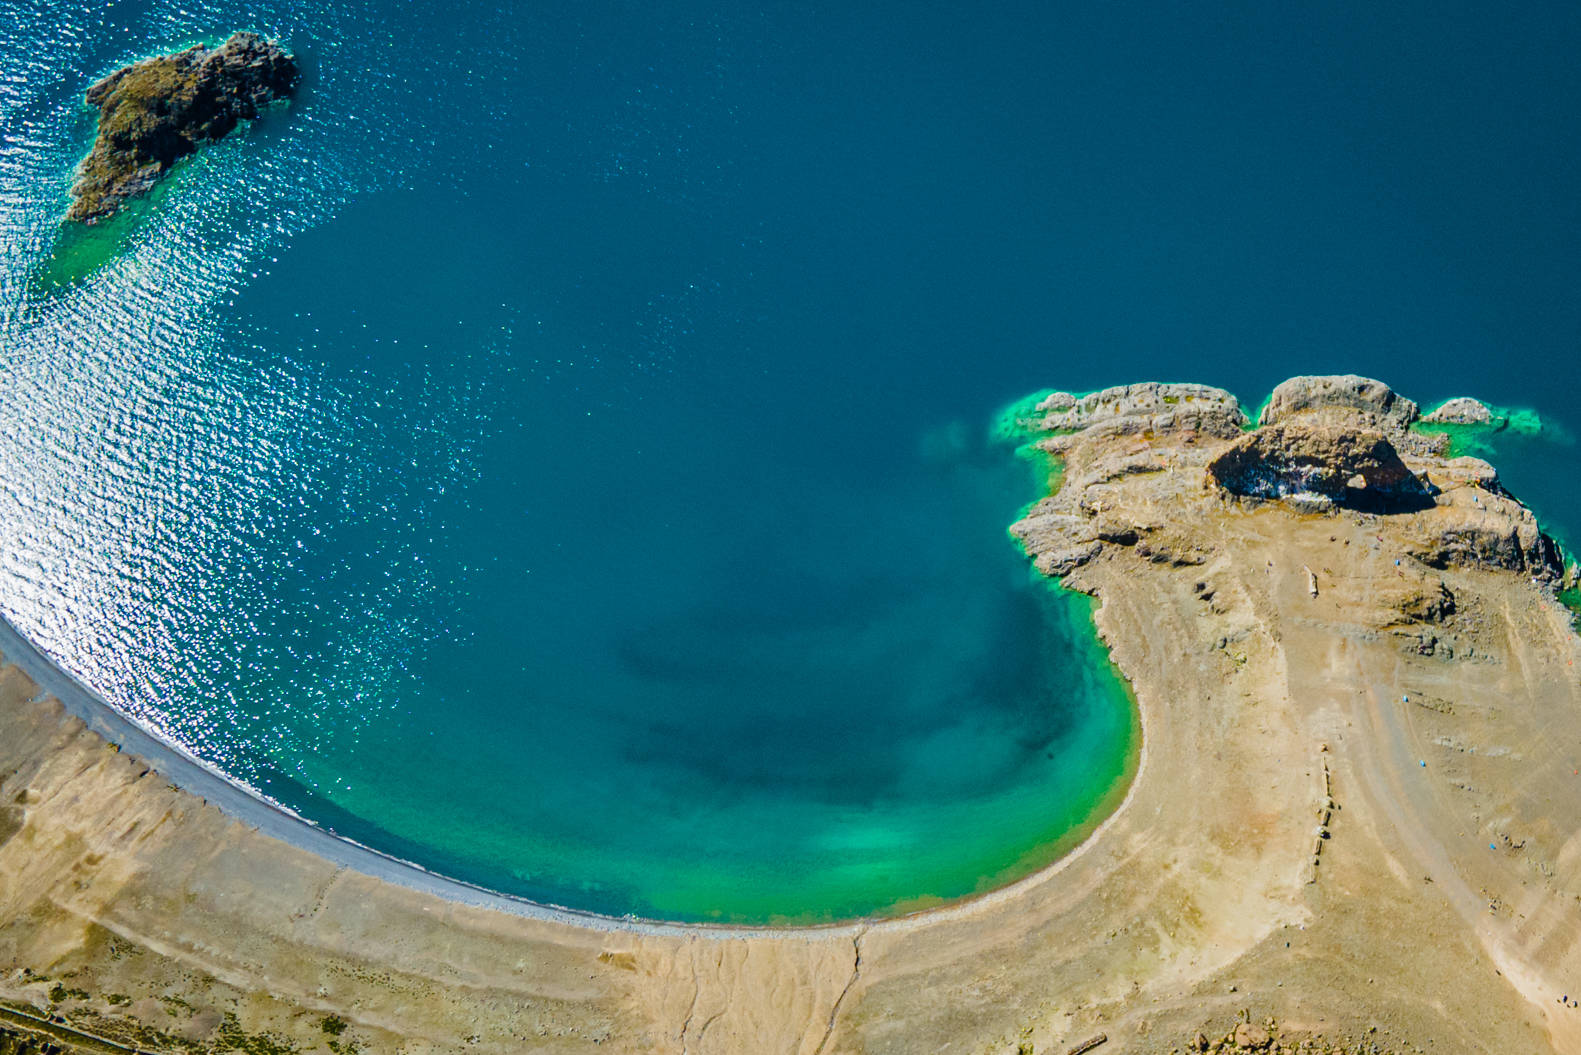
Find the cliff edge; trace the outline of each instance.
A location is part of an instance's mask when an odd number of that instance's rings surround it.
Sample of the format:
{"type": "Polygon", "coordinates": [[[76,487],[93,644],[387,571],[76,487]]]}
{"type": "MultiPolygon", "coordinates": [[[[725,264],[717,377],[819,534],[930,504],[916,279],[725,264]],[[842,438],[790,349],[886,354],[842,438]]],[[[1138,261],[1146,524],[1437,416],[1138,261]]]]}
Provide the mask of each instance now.
{"type": "Polygon", "coordinates": [[[1419,408],[1381,382],[1352,376],[1293,378],[1276,388],[1255,429],[1246,432],[1247,416],[1231,393],[1198,385],[1140,384],[1109,389],[1081,397],[1058,392],[1040,401],[1015,427],[1036,437],[1035,446],[1065,462],[1065,485],[1035,505],[1012,529],[1045,575],[1064,576],[1099,557],[1105,546],[1133,547],[1156,560],[1202,564],[1209,535],[1176,531],[1188,509],[1202,516],[1219,506],[1277,501],[1293,514],[1376,514],[1397,516],[1406,555],[1431,568],[1476,566],[1520,572],[1552,588],[1562,583],[1565,566],[1557,544],[1541,530],[1535,516],[1503,488],[1492,465],[1477,458],[1448,456],[1443,436],[1413,431],[1419,408]],[[1121,480],[1140,473],[1151,474],[1151,485],[1122,506],[1108,497],[1121,480]]]}

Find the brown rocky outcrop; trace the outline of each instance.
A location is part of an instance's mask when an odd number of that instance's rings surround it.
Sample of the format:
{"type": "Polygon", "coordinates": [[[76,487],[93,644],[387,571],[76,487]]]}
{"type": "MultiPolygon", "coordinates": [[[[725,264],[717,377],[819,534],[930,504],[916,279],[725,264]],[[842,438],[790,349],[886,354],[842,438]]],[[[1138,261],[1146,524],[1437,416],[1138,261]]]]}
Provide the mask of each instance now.
{"type": "MultiPolygon", "coordinates": [[[[1048,575],[1062,576],[1095,558],[1106,544],[1128,547],[1154,563],[1193,564],[1202,561],[1203,547],[1170,531],[1166,509],[1154,516],[1108,513],[1107,491],[1132,476],[1156,476],[1163,467],[1153,442],[1164,437],[1181,446],[1216,445],[1242,435],[1247,418],[1236,398],[1225,390],[1202,385],[1151,382],[1115,387],[1082,396],[1059,392],[1046,396],[1018,426],[1027,433],[1040,437],[1035,445],[1064,462],[1064,483],[1060,491],[1038,503],[1010,530],[1034,556],[1037,567],[1048,575]]],[[[1170,477],[1170,487],[1181,482],[1170,477]]]]}
{"type": "MultiPolygon", "coordinates": [[[[1191,516],[1205,517],[1204,498],[1278,501],[1295,514],[1330,514],[1347,510],[1400,517],[1398,537],[1419,568],[1481,567],[1517,571],[1549,585],[1561,583],[1564,557],[1530,511],[1505,491],[1491,465],[1473,458],[1445,458],[1439,445],[1409,429],[1418,407],[1377,380],[1348,376],[1295,378],[1277,387],[1254,431],[1244,433],[1241,407],[1228,392],[1203,386],[1148,384],[1121,386],[1082,397],[1059,392],[1042,400],[1020,426],[1037,437],[1036,445],[1064,462],[1061,489],[1034,505],[1011,529],[1043,573],[1067,577],[1103,555],[1124,550],[1153,562],[1200,564],[1212,555],[1212,539],[1188,528],[1191,516]]],[[[1453,611],[1453,599],[1428,593],[1406,617],[1431,622],[1453,611]]]]}
{"type": "Polygon", "coordinates": [[[1272,425],[1310,414],[1332,418],[1341,417],[1356,424],[1389,432],[1404,431],[1418,416],[1418,406],[1412,401],[1399,396],[1387,384],[1355,375],[1303,376],[1289,379],[1275,388],[1259,419],[1260,425],[1272,425]]]}
{"type": "Polygon", "coordinates": [[[1356,501],[1364,497],[1376,500],[1425,500],[1427,493],[1388,438],[1380,432],[1351,427],[1284,425],[1268,425],[1244,436],[1207,464],[1208,472],[1219,485],[1235,495],[1263,498],[1314,496],[1334,502],[1356,501]]]}
{"type": "Polygon", "coordinates": [[[1558,583],[1564,574],[1563,558],[1555,542],[1541,530],[1534,514],[1513,499],[1487,496],[1474,503],[1457,502],[1426,509],[1410,527],[1407,552],[1430,567],[1481,566],[1523,572],[1546,581],[1558,583]]]}
{"type": "Polygon", "coordinates": [[[127,199],[146,193],[182,158],[195,152],[200,145],[224,137],[242,120],[256,118],[265,105],[292,95],[299,80],[298,64],[279,45],[243,31],[212,50],[197,46],[175,54],[155,57],[118,70],[90,87],[85,101],[99,111],[98,133],[93,147],[80,166],[67,219],[91,223],[115,213],[127,199]]]}
{"type": "Polygon", "coordinates": [[[1401,591],[1394,599],[1394,606],[1408,621],[1441,623],[1456,611],[1455,596],[1441,580],[1435,582],[1425,582],[1401,591]]]}
{"type": "Polygon", "coordinates": [[[1133,434],[1151,430],[1196,431],[1218,436],[1237,436],[1248,419],[1234,396],[1225,390],[1204,385],[1147,382],[1104,389],[1081,397],[1060,391],[1047,396],[1034,407],[1041,416],[1035,423],[1036,430],[1048,432],[1078,430],[1100,427],[1133,434]]]}

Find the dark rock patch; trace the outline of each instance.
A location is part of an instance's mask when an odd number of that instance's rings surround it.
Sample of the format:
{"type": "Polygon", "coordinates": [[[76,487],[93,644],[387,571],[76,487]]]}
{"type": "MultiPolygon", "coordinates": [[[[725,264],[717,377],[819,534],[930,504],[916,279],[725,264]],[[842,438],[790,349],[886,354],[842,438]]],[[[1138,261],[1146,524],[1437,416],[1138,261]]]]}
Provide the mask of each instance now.
{"type": "Polygon", "coordinates": [[[29,1033],[0,1028],[0,1055],[73,1055],[67,1049],[47,1038],[29,1033]]]}
{"type": "Polygon", "coordinates": [[[19,807],[11,806],[0,808],[0,846],[2,846],[21,830],[25,823],[25,812],[19,807]]]}
{"type": "Polygon", "coordinates": [[[1443,582],[1424,584],[1401,597],[1396,607],[1406,618],[1415,622],[1441,623],[1456,610],[1454,595],[1443,582]]]}
{"type": "Polygon", "coordinates": [[[1381,511],[1407,510],[1432,506],[1432,498],[1424,484],[1408,468],[1389,439],[1382,432],[1348,427],[1270,425],[1244,436],[1206,466],[1211,478],[1234,495],[1267,499],[1293,499],[1304,508],[1333,503],[1381,511]]]}
{"type": "Polygon", "coordinates": [[[1543,580],[1555,583],[1562,581],[1564,573],[1563,557],[1556,543],[1539,529],[1534,516],[1512,502],[1516,512],[1499,509],[1440,508],[1408,540],[1408,554],[1434,568],[1471,567],[1498,568],[1526,573],[1543,580]]]}
{"type": "Polygon", "coordinates": [[[300,78],[297,63],[279,45],[243,31],[216,48],[193,47],[178,53],[144,60],[111,74],[88,89],[85,100],[99,111],[98,133],[93,147],[80,166],[67,219],[91,223],[115,213],[126,200],[146,193],[182,158],[231,132],[241,120],[256,118],[265,105],[292,95],[300,78]]]}

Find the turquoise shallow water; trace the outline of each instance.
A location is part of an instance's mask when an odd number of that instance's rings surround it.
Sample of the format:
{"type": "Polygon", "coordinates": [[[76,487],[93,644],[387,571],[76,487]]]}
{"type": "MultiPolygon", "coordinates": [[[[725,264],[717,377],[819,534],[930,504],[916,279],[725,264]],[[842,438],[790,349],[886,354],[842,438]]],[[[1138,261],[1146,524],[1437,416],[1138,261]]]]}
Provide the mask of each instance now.
{"type": "MultiPolygon", "coordinates": [[[[893,910],[972,893],[1046,862],[1114,788],[1134,744],[1129,703],[1092,636],[1086,602],[1034,582],[1003,530],[1041,481],[987,437],[996,407],[1047,384],[1081,389],[1151,377],[1222,383],[1253,401],[1288,373],[1351,370],[1385,378],[1419,400],[1470,392],[1571,428],[1577,331],[1576,13],[1554,5],[1511,16],[1422,5],[1381,15],[1229,9],[1211,21],[1126,3],[1087,8],[768,5],[408,3],[0,0],[0,611],[97,690],[207,760],[336,831],[467,880],[572,908],[670,918],[815,921],[893,910]],[[138,216],[87,237],[59,237],[71,167],[92,134],[80,91],[117,64],[243,26],[286,39],[308,69],[299,102],[186,165],[138,216]]],[[[1556,430],[1508,449],[1506,477],[1557,526],[1581,523],[1566,477],[1574,451],[1556,430]]]]}

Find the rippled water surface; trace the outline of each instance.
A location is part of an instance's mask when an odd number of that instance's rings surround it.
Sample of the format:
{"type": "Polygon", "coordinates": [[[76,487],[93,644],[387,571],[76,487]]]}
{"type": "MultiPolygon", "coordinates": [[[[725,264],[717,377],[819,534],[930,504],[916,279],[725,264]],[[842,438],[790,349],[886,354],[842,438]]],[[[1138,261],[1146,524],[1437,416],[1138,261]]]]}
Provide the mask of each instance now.
{"type": "Polygon", "coordinates": [[[819,920],[907,908],[984,889],[1046,862],[1117,785],[1133,743],[1129,705],[1093,636],[1086,602],[1033,582],[1003,530],[1041,485],[1036,470],[986,441],[994,409],[1026,391],[1163,377],[1222,383],[1253,401],[1288,373],[1358,370],[1425,400],[1463,392],[1540,410],[1550,431],[1510,452],[1509,478],[1554,524],[1581,524],[1581,506],[1566,485],[1578,332],[1575,13],[1558,5],[1509,17],[1425,7],[1382,16],[1235,10],[1210,20],[1126,3],[1051,13],[1041,5],[917,9],[917,5],[486,3],[0,0],[0,611],[111,701],[265,794],[342,833],[458,877],[558,905],[680,919],[819,920]],[[61,227],[72,169],[93,134],[82,90],[117,65],[241,28],[284,39],[307,69],[300,99],[182,166],[147,203],[88,233],[61,227]]]}

